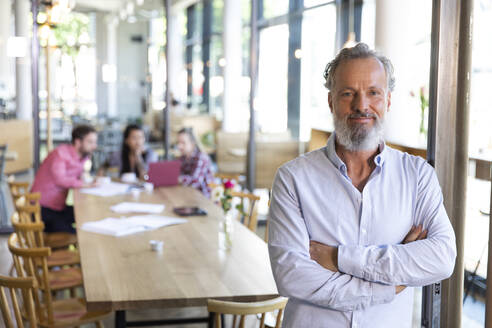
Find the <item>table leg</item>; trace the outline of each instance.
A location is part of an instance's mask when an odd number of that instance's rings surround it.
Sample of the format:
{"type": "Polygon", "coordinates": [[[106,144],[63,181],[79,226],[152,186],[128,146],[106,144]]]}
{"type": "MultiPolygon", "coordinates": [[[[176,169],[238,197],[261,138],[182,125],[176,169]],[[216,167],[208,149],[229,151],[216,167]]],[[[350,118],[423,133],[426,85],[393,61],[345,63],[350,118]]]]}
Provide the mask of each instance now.
{"type": "Polygon", "coordinates": [[[119,310],[115,312],[115,328],[125,328],[126,326],[126,312],[123,310],[119,310]]]}

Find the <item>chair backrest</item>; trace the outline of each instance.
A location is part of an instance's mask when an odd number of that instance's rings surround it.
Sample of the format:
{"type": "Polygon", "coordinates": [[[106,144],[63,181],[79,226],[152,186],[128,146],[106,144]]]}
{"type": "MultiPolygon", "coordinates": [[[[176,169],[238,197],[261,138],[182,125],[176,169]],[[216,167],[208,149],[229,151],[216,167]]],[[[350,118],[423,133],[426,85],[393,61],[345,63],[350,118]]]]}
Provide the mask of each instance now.
{"type": "Polygon", "coordinates": [[[20,217],[19,218],[21,223],[27,223],[31,222],[42,223],[41,212],[41,207],[39,203],[40,193],[29,193],[24,196],[25,198],[25,202],[15,207],[20,217]]]}
{"type": "Polygon", "coordinates": [[[4,276],[0,275],[0,307],[5,327],[10,328],[18,327],[23,328],[25,323],[22,321],[21,307],[23,307],[29,323],[29,327],[33,328],[37,326],[36,322],[36,317],[33,300],[33,296],[36,285],[36,280],[30,277],[24,278],[17,278],[4,276]],[[7,300],[7,293],[10,297],[11,309],[7,300]],[[11,313],[14,314],[16,325],[14,324],[11,313]],[[22,299],[22,303],[19,302],[19,294],[22,299]]]}
{"type": "Polygon", "coordinates": [[[8,183],[10,191],[13,201],[15,208],[18,205],[24,204],[25,202],[26,195],[29,194],[29,182],[9,181],[8,183]]]}
{"type": "Polygon", "coordinates": [[[19,246],[23,248],[29,248],[44,247],[44,227],[45,227],[43,222],[35,222],[31,221],[31,215],[27,212],[15,212],[12,216],[11,221],[13,228],[16,233],[18,238],[19,246]]]}
{"type": "Polygon", "coordinates": [[[25,248],[21,246],[17,233],[12,233],[8,240],[8,247],[13,257],[14,265],[18,277],[25,278],[29,277],[34,278],[39,290],[41,291],[41,295],[37,292],[33,293],[34,304],[37,317],[40,321],[47,321],[52,323],[54,319],[53,313],[52,294],[48,279],[49,271],[48,272],[47,258],[51,253],[51,249],[47,247],[25,248]]]}
{"type": "Polygon", "coordinates": [[[231,191],[231,195],[234,199],[235,197],[240,198],[242,211],[242,220],[243,224],[247,226],[251,231],[256,232],[257,224],[257,208],[256,204],[260,199],[260,197],[251,193],[245,192],[231,191]]]}
{"type": "Polygon", "coordinates": [[[244,326],[246,315],[252,315],[261,314],[260,328],[265,328],[265,313],[278,310],[275,328],[279,328],[281,324],[282,313],[287,303],[288,299],[284,297],[278,297],[273,299],[265,301],[247,303],[222,301],[209,299],[208,301],[207,308],[209,312],[214,313],[215,320],[215,327],[217,328],[221,327],[221,318],[220,314],[240,315],[239,328],[243,328],[244,326]]]}
{"type": "Polygon", "coordinates": [[[221,181],[226,180],[234,180],[237,182],[241,181],[240,180],[240,177],[241,175],[237,173],[221,173],[219,172],[215,174],[215,177],[220,179],[221,181]]]}

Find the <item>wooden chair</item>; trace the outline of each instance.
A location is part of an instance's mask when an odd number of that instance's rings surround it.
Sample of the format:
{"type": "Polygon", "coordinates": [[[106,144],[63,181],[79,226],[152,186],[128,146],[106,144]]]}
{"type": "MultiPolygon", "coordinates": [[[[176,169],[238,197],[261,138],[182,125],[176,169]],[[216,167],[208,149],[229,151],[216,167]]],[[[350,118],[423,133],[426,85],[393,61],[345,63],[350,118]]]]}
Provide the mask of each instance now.
{"type": "MultiPolygon", "coordinates": [[[[50,248],[43,245],[42,238],[42,232],[44,228],[44,223],[19,223],[14,221],[13,225],[16,232],[18,247],[24,249],[28,249],[48,248],[50,251],[46,258],[46,264],[49,269],[57,266],[56,270],[49,271],[49,283],[53,291],[70,290],[71,295],[75,295],[75,288],[83,286],[83,281],[80,267],[73,267],[72,265],[80,263],[80,259],[79,254],[71,251],[60,250],[52,252],[50,248]],[[76,257],[69,254],[67,252],[76,254],[76,257]]],[[[42,267],[42,263],[38,258],[33,261],[38,267],[42,267]]]]}
{"type": "Polygon", "coordinates": [[[287,303],[288,299],[284,297],[278,297],[273,299],[265,301],[247,303],[212,300],[208,300],[207,308],[210,313],[214,313],[215,328],[221,328],[221,314],[229,314],[234,315],[234,318],[232,327],[235,327],[236,323],[236,316],[240,315],[239,328],[244,328],[245,320],[245,315],[252,315],[261,314],[260,324],[260,328],[265,328],[265,316],[267,312],[272,312],[278,309],[275,328],[280,328],[283,310],[287,303]]]}
{"type": "Polygon", "coordinates": [[[221,173],[219,172],[215,174],[215,177],[220,179],[221,180],[234,180],[239,183],[241,175],[236,173],[221,173]]]}
{"type": "Polygon", "coordinates": [[[260,199],[260,197],[251,193],[243,192],[231,191],[231,195],[234,199],[234,197],[240,198],[243,211],[242,223],[248,227],[251,231],[256,232],[257,226],[257,209],[256,204],[260,199]],[[248,206],[245,204],[248,203],[248,206]]]}
{"type": "Polygon", "coordinates": [[[89,323],[96,323],[97,327],[102,327],[101,320],[111,313],[107,311],[100,311],[88,312],[84,298],[74,298],[53,300],[52,294],[53,290],[50,280],[51,273],[48,269],[47,258],[52,251],[47,247],[29,248],[21,248],[19,238],[15,232],[9,237],[8,244],[9,249],[13,256],[15,268],[19,277],[31,277],[35,278],[40,293],[34,293],[33,297],[34,299],[36,313],[38,320],[38,325],[42,327],[69,327],[78,326],[89,323]],[[39,267],[36,263],[40,263],[39,267]]]}
{"type": "MultiPolygon", "coordinates": [[[[43,231],[44,229],[44,224],[40,218],[40,208],[39,204],[32,205],[28,205],[18,206],[17,211],[12,217],[12,225],[26,247],[45,247],[43,246],[51,247],[45,240],[46,235],[43,231]],[[43,230],[38,230],[42,228],[43,230]]],[[[80,256],[78,250],[59,249],[52,252],[52,254],[48,260],[48,267],[80,264],[80,256]]]]}
{"type": "MultiPolygon", "coordinates": [[[[40,205],[39,203],[41,195],[39,192],[33,193],[29,192],[29,182],[23,182],[9,181],[9,186],[16,210],[18,211],[20,206],[31,205],[35,205],[39,207],[39,213],[33,218],[37,222],[42,222],[41,218],[40,205]]],[[[45,234],[44,238],[45,244],[53,249],[60,248],[66,248],[72,245],[76,245],[77,241],[76,235],[71,233],[63,232],[51,232],[45,234]]]]}
{"type": "Polygon", "coordinates": [[[29,322],[29,327],[33,328],[37,327],[37,322],[33,300],[34,289],[36,286],[36,281],[32,277],[18,278],[3,276],[0,275],[0,306],[5,327],[10,328],[18,327],[23,328],[24,324],[22,316],[22,311],[21,306],[23,306],[29,322]],[[14,321],[12,320],[11,311],[6,295],[7,290],[10,297],[13,313],[15,317],[16,325],[14,325],[14,321]],[[18,295],[22,295],[23,302],[20,306],[18,299],[18,295]]]}
{"type": "Polygon", "coordinates": [[[23,202],[23,198],[25,194],[29,193],[29,182],[9,181],[8,182],[8,183],[10,191],[14,204],[14,206],[18,204],[18,202],[24,203],[23,202]]]}

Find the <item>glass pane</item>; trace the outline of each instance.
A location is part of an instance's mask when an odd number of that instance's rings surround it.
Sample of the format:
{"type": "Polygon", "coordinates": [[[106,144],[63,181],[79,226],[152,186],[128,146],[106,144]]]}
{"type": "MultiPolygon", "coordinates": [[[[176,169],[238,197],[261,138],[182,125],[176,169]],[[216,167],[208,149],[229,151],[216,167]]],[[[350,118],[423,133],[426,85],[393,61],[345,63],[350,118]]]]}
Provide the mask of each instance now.
{"type": "Polygon", "coordinates": [[[289,33],[287,24],[283,24],[261,30],[260,37],[258,80],[257,97],[255,100],[255,108],[258,114],[258,126],[264,132],[283,132],[287,130],[287,101],[288,43],[288,39],[289,33]]]}
{"type": "Polygon", "coordinates": [[[222,107],[223,109],[223,95],[224,89],[223,68],[225,64],[223,57],[223,51],[222,40],[221,36],[215,36],[217,35],[211,37],[210,52],[210,98],[210,114],[215,115],[218,119],[222,118],[223,114],[222,107]]]}
{"type": "Polygon", "coordinates": [[[336,8],[335,5],[329,5],[307,11],[304,14],[302,29],[301,70],[301,126],[300,137],[303,142],[309,140],[311,127],[332,130],[332,123],[331,116],[327,101],[327,95],[328,91],[324,86],[323,72],[326,65],[335,55],[336,8]],[[324,30],[324,38],[319,37],[319,30],[324,30]]]}
{"type": "Polygon", "coordinates": [[[213,0],[212,6],[213,8],[212,29],[212,33],[222,33],[223,27],[223,20],[224,4],[224,0],[213,0]]]}
{"type": "Polygon", "coordinates": [[[203,72],[204,64],[202,60],[202,46],[198,44],[193,46],[192,63],[192,89],[191,102],[192,108],[200,108],[202,102],[203,90],[204,77],[203,72]]]}
{"type": "Polygon", "coordinates": [[[330,2],[332,2],[333,1],[323,0],[304,0],[304,7],[307,8],[323,4],[330,2]]]}
{"type": "Polygon", "coordinates": [[[367,44],[370,48],[374,49],[375,43],[375,34],[376,12],[376,7],[375,0],[365,0],[362,7],[361,24],[361,41],[367,44]]]}
{"type": "Polygon", "coordinates": [[[263,17],[267,19],[270,18],[287,14],[289,9],[289,1],[287,0],[263,0],[264,7],[263,8],[263,17]]]}
{"type": "Polygon", "coordinates": [[[462,327],[484,327],[485,309],[484,297],[487,275],[488,249],[489,236],[491,179],[490,174],[492,159],[492,131],[489,126],[492,121],[492,103],[487,86],[492,83],[492,65],[490,61],[492,53],[492,45],[485,29],[492,29],[492,1],[488,0],[475,1],[473,17],[473,32],[472,69],[470,99],[469,139],[469,152],[470,162],[468,174],[465,234],[464,244],[465,287],[464,291],[467,296],[463,306],[462,327]]]}

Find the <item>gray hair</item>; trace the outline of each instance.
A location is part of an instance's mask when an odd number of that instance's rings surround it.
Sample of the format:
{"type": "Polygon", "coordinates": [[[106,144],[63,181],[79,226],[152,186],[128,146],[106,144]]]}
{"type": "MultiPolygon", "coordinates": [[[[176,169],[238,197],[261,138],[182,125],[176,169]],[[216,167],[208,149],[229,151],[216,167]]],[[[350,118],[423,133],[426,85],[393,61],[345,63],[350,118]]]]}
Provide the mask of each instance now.
{"type": "Polygon", "coordinates": [[[323,74],[325,81],[325,86],[329,91],[334,87],[335,81],[335,72],[340,63],[347,60],[357,59],[374,58],[380,61],[384,67],[386,74],[388,89],[390,92],[394,90],[395,84],[394,69],[390,60],[386,57],[369,48],[367,44],[363,43],[358,43],[357,45],[351,48],[346,48],[342,49],[332,61],[327,64],[323,74]]]}

